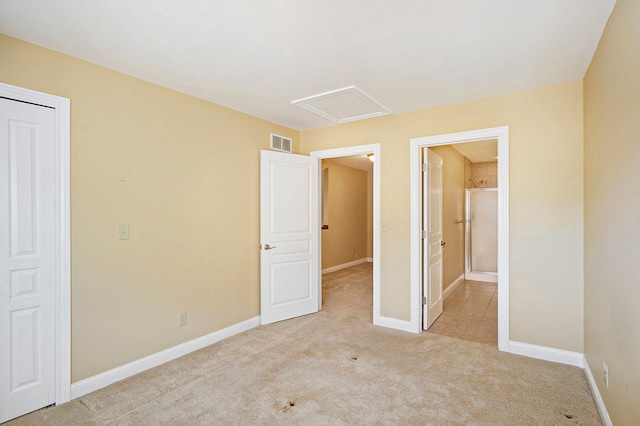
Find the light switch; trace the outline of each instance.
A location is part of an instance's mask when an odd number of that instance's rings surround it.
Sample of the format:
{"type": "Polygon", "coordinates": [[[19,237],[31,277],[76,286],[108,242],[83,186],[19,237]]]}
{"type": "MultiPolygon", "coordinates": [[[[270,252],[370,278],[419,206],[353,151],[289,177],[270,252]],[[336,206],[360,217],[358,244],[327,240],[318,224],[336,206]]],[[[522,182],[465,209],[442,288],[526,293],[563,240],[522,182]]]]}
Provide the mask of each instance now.
{"type": "Polygon", "coordinates": [[[121,240],[128,240],[129,238],[129,225],[127,224],[119,224],[118,229],[118,239],[121,240]]]}

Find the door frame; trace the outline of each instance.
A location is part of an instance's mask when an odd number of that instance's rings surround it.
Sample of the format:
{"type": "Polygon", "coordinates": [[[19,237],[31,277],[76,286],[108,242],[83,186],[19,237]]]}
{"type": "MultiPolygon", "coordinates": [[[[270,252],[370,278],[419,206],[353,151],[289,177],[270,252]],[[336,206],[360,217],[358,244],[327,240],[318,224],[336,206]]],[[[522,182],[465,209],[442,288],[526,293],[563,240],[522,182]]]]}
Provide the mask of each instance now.
{"type": "Polygon", "coordinates": [[[55,332],[55,356],[56,360],[55,383],[55,405],[70,401],[71,389],[71,316],[70,249],[70,100],[65,98],[3,83],[0,83],[0,97],[23,102],[30,103],[54,109],[55,191],[56,209],[55,228],[55,248],[56,252],[55,261],[55,319],[56,323],[55,332]]]}
{"type": "Polygon", "coordinates": [[[509,351],[509,126],[505,126],[469,131],[414,138],[410,138],[410,175],[411,207],[411,253],[410,257],[411,283],[411,330],[416,333],[422,332],[421,315],[422,306],[421,253],[421,218],[422,198],[420,185],[422,170],[420,153],[422,148],[436,146],[495,139],[498,141],[498,244],[498,349],[502,351],[509,351]]]}
{"type": "MultiPolygon", "coordinates": [[[[383,326],[389,327],[386,321],[386,317],[382,316],[380,310],[380,284],[381,280],[380,271],[380,263],[381,251],[380,242],[381,238],[380,233],[381,228],[380,223],[380,188],[381,184],[380,177],[381,164],[380,143],[371,144],[315,151],[310,152],[311,156],[319,158],[320,160],[325,159],[358,155],[374,154],[373,171],[373,272],[373,324],[383,326]]],[[[322,248],[321,227],[318,228],[320,247],[318,254],[319,268],[319,311],[322,307],[322,248]]],[[[321,185],[322,179],[322,166],[319,169],[319,185],[321,185]]],[[[322,196],[321,189],[318,196],[322,196]]],[[[322,208],[321,203],[319,203],[319,208],[322,208]]]]}

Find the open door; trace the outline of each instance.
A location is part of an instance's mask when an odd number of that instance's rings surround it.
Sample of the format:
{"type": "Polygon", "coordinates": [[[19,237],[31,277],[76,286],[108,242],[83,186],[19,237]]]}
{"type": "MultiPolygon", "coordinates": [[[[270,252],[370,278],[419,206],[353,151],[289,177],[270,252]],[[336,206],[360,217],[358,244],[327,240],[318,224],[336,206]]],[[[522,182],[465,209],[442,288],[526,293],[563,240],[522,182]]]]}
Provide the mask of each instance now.
{"type": "Polygon", "coordinates": [[[56,258],[59,254],[56,249],[55,126],[55,111],[51,108],[9,99],[0,99],[0,423],[7,421],[56,402],[56,258]]]}
{"type": "Polygon", "coordinates": [[[439,155],[427,148],[423,148],[423,159],[424,163],[422,180],[423,192],[423,227],[422,253],[423,263],[422,269],[423,293],[423,329],[427,330],[443,312],[443,299],[442,295],[443,281],[443,248],[445,243],[442,239],[442,170],[443,160],[439,155]]]}
{"type": "Polygon", "coordinates": [[[319,187],[319,158],[261,150],[261,197],[260,201],[261,275],[261,324],[266,324],[312,313],[318,312],[319,290],[319,187]]]}

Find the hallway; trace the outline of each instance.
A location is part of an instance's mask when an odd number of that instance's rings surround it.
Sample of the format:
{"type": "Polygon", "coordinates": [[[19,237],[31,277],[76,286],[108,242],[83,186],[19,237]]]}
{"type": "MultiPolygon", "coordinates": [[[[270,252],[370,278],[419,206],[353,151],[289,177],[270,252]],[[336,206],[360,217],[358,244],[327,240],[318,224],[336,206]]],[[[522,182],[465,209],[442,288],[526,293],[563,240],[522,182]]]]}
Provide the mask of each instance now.
{"type": "Polygon", "coordinates": [[[442,314],[434,323],[428,331],[432,333],[492,345],[497,347],[497,284],[485,282],[465,280],[444,302],[444,309],[442,314]]]}

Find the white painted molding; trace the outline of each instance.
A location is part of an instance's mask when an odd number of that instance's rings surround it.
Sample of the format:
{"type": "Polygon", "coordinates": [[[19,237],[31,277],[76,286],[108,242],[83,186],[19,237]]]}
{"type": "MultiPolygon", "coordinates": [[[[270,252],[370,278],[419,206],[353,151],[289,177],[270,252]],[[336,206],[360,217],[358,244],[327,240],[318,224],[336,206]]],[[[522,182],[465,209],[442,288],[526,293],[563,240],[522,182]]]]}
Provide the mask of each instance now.
{"type": "Polygon", "coordinates": [[[407,332],[416,333],[410,321],[396,319],[394,318],[382,316],[381,315],[374,318],[373,324],[375,325],[407,332]]]}
{"type": "Polygon", "coordinates": [[[465,278],[464,272],[446,288],[443,293],[443,299],[447,299],[456,289],[458,287],[464,282],[465,278]]]}
{"type": "Polygon", "coordinates": [[[354,261],[331,267],[322,270],[322,274],[325,274],[337,271],[348,268],[354,266],[372,261],[367,258],[363,258],[354,261]]]}
{"type": "Polygon", "coordinates": [[[606,426],[613,426],[613,424],[607,410],[594,377],[591,371],[588,363],[585,356],[583,361],[584,365],[584,370],[587,381],[591,389],[593,395],[600,415],[603,422],[606,426]]]}
{"type": "Polygon", "coordinates": [[[515,354],[548,361],[584,368],[584,355],[581,353],[548,347],[513,341],[509,341],[509,352],[515,354]]]}
{"type": "Polygon", "coordinates": [[[72,384],[71,387],[71,398],[75,399],[132,376],[210,345],[256,327],[260,325],[260,317],[258,316],[226,328],[167,349],[91,377],[72,384]]]}
{"type": "Polygon", "coordinates": [[[56,344],[55,401],[57,405],[70,401],[71,392],[71,313],[70,224],[70,99],[7,84],[0,82],[0,96],[10,99],[20,100],[52,108],[54,112],[55,129],[54,134],[56,172],[55,181],[56,210],[55,215],[56,228],[55,232],[56,244],[56,310],[55,316],[56,324],[56,344]]]}
{"type": "Polygon", "coordinates": [[[476,272],[470,271],[465,273],[465,278],[468,280],[479,281],[483,282],[498,283],[498,274],[490,272],[476,272]]]}
{"type": "Polygon", "coordinates": [[[422,221],[421,188],[421,148],[493,139],[498,140],[498,187],[500,188],[498,200],[498,216],[499,220],[498,231],[498,347],[500,351],[509,351],[509,314],[509,285],[510,280],[509,263],[509,126],[498,127],[431,136],[410,138],[410,201],[411,205],[410,236],[410,274],[411,322],[414,332],[420,332],[422,327],[422,307],[421,246],[422,242],[420,234],[422,221]]]}

